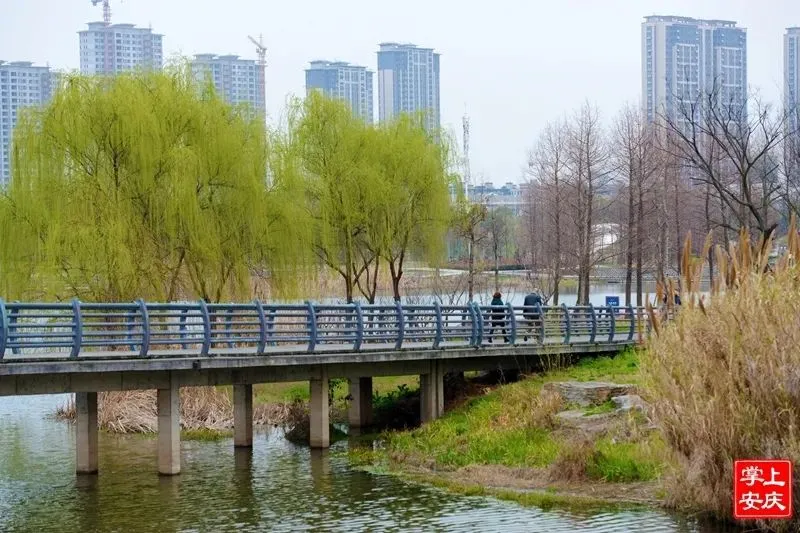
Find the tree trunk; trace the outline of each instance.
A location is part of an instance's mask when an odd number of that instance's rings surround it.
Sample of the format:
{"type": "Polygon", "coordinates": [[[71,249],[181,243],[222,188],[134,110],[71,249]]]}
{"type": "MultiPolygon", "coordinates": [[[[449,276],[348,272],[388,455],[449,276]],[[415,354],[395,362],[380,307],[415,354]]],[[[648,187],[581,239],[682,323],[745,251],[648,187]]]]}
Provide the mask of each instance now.
{"type": "Polygon", "coordinates": [[[644,191],[643,176],[640,175],[637,186],[638,198],[636,225],[636,276],[637,306],[640,307],[644,304],[642,300],[643,294],[643,263],[644,233],[643,229],[644,219],[644,191]]]}
{"type": "MultiPolygon", "coordinates": [[[[713,230],[711,222],[711,197],[710,186],[707,184],[705,194],[705,201],[704,205],[706,221],[706,233],[709,234],[713,230]]],[[[708,250],[708,257],[709,275],[710,279],[713,279],[714,266],[713,247],[708,250]]],[[[686,287],[685,290],[691,290],[691,287],[686,287]]]]}
{"type": "Polygon", "coordinates": [[[681,221],[679,208],[680,204],[679,177],[676,176],[674,183],[674,217],[676,246],[675,250],[676,258],[676,270],[679,277],[682,275],[682,244],[681,221]]]}
{"type": "Polygon", "coordinates": [[[475,236],[473,231],[470,235],[468,244],[469,248],[468,253],[468,302],[473,302],[474,292],[474,270],[475,236]]]}
{"type": "Polygon", "coordinates": [[[625,305],[629,306],[631,302],[632,276],[633,264],[633,248],[634,220],[634,195],[632,173],[632,169],[629,170],[628,219],[628,231],[626,261],[625,290],[625,305]]]}
{"type": "Polygon", "coordinates": [[[500,289],[499,284],[499,252],[497,244],[495,242],[494,249],[494,288],[495,292],[499,292],[500,289]]]}

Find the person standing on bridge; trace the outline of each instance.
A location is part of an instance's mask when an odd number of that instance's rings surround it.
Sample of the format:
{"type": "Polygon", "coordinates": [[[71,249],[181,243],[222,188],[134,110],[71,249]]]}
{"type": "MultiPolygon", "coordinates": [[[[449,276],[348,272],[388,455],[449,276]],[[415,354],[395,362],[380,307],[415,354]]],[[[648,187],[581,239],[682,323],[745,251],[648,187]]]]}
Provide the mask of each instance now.
{"type": "MultiPolygon", "coordinates": [[[[538,308],[544,303],[538,289],[534,289],[534,291],[525,297],[523,305],[523,315],[528,324],[527,326],[530,330],[530,336],[536,340],[536,328],[540,319],[540,315],[538,308]]],[[[528,340],[528,335],[526,335],[522,338],[526,341],[528,340]]]]}
{"type": "Polygon", "coordinates": [[[492,343],[495,330],[500,329],[504,337],[504,342],[509,343],[505,326],[505,317],[506,311],[504,302],[502,300],[502,296],[500,292],[495,292],[490,304],[492,308],[491,315],[491,327],[489,331],[489,343],[492,343]]]}

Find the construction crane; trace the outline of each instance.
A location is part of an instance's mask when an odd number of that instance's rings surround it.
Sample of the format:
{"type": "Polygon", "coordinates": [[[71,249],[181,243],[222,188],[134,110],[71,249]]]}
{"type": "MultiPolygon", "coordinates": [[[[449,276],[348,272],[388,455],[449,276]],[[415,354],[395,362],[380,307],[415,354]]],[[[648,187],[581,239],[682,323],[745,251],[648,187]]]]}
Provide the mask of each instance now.
{"type": "MultiPolygon", "coordinates": [[[[260,35],[258,41],[254,38],[252,36],[248,36],[249,40],[257,47],[257,54],[259,58],[259,64],[262,68],[266,68],[266,53],[267,49],[263,43],[263,35],[260,35]]],[[[97,1],[93,0],[91,1],[97,1]]]]}
{"type": "Polygon", "coordinates": [[[259,72],[259,88],[261,100],[265,110],[266,106],[265,84],[266,54],[267,49],[263,43],[263,34],[259,34],[259,40],[256,40],[253,36],[248,36],[249,40],[256,46],[258,58],[259,72]]]}
{"type": "Polygon", "coordinates": [[[103,8],[103,19],[105,24],[111,24],[111,17],[110,0],[91,0],[93,7],[102,2],[103,8]]]}

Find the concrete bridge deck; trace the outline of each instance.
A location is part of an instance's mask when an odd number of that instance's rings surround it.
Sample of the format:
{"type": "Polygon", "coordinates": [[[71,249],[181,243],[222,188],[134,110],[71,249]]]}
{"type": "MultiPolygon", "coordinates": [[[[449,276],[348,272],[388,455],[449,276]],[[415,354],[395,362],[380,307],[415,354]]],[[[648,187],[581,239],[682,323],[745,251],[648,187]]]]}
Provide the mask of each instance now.
{"type": "Polygon", "coordinates": [[[180,448],[179,391],[181,387],[228,385],[234,386],[234,445],[252,446],[252,384],[304,380],[310,381],[311,447],[329,446],[328,379],[348,378],[350,386],[349,422],[354,428],[371,424],[372,376],[420,375],[422,420],[427,422],[442,414],[444,400],[443,377],[446,372],[537,367],[543,357],[571,354],[610,354],[636,343],[649,329],[643,310],[630,307],[490,307],[473,304],[465,306],[294,305],[246,304],[152,304],[143,302],[106,304],[68,303],[6,303],[0,300],[0,395],[76,393],[77,472],[97,472],[97,395],[99,391],[157,389],[159,446],[158,469],[161,474],[180,473],[180,448]]]}

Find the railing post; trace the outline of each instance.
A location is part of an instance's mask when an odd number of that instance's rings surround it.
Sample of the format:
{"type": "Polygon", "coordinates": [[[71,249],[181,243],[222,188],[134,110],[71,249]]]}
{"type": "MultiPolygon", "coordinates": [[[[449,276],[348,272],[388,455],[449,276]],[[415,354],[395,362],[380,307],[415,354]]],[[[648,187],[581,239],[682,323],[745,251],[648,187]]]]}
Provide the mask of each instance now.
{"type": "Polygon", "coordinates": [[[539,318],[540,322],[539,326],[540,328],[539,343],[540,345],[544,344],[545,340],[545,317],[542,305],[537,302],[536,305],[537,311],[539,318]]]}
{"type": "Polygon", "coordinates": [[[203,323],[203,341],[200,355],[204,356],[208,355],[211,347],[211,325],[208,307],[205,301],[201,299],[199,302],[199,308],[203,323]]]}
{"type": "Polygon", "coordinates": [[[590,344],[595,343],[595,339],[597,330],[597,318],[595,309],[593,304],[590,301],[589,305],[591,316],[592,323],[590,340],[590,344]]]}
{"type": "Polygon", "coordinates": [[[307,321],[309,330],[309,339],[308,352],[313,352],[315,348],[317,341],[317,327],[316,316],[314,306],[311,301],[306,301],[308,317],[307,321]]]}
{"type": "Polygon", "coordinates": [[[259,322],[259,341],[257,345],[257,355],[264,355],[267,339],[267,321],[262,303],[257,298],[254,302],[259,322]]]}
{"type": "Polygon", "coordinates": [[[128,329],[128,333],[127,338],[129,342],[130,340],[129,349],[131,352],[135,352],[137,346],[134,342],[134,326],[136,315],[136,311],[133,310],[126,313],[126,326],[128,329]]]}
{"type": "Polygon", "coordinates": [[[477,314],[474,308],[471,304],[467,306],[470,318],[471,323],[471,327],[470,346],[476,346],[478,337],[478,325],[477,314]]]}
{"type": "MultiPolygon", "coordinates": [[[[7,343],[13,343],[16,339],[12,333],[11,335],[11,327],[17,323],[18,319],[18,308],[13,308],[8,315],[8,322],[9,328],[8,339],[7,343]]],[[[18,355],[21,350],[17,347],[12,347],[12,355],[18,355]]]]}
{"type": "Polygon", "coordinates": [[[7,344],[8,332],[8,322],[6,309],[4,300],[0,297],[0,360],[2,360],[5,354],[7,344]]]}
{"type": "Polygon", "coordinates": [[[363,340],[364,330],[364,324],[363,311],[360,302],[354,302],[354,308],[356,323],[355,338],[353,348],[356,351],[360,351],[363,340]]]}
{"type": "Polygon", "coordinates": [[[516,331],[517,329],[516,318],[513,306],[510,302],[507,302],[506,306],[509,317],[510,329],[510,333],[509,337],[510,345],[515,345],[516,341],[516,331]]]}
{"type": "Polygon", "coordinates": [[[564,313],[565,321],[565,325],[564,344],[569,344],[570,339],[571,327],[571,322],[569,313],[569,309],[566,304],[562,304],[562,308],[564,313]]]}
{"type": "Polygon", "coordinates": [[[443,330],[441,306],[439,302],[435,300],[434,304],[435,322],[435,332],[433,342],[433,349],[438,349],[443,337],[443,330]]]}
{"type": "Polygon", "coordinates": [[[78,298],[73,298],[72,302],[73,320],[73,342],[70,357],[74,358],[79,356],[82,342],[82,329],[83,325],[82,322],[80,302],[78,298]]]}
{"type": "Polygon", "coordinates": [[[629,304],[628,307],[628,312],[631,320],[628,338],[628,342],[632,341],[635,330],[636,320],[634,312],[633,306],[629,304]]]}
{"type": "Polygon", "coordinates": [[[395,349],[400,350],[402,346],[404,338],[405,329],[403,308],[399,300],[396,302],[397,324],[397,334],[398,334],[395,346],[395,349]]]}
{"type": "Polygon", "coordinates": [[[234,312],[233,308],[229,308],[226,319],[226,330],[225,330],[229,340],[227,344],[228,344],[228,348],[234,348],[234,343],[230,340],[233,336],[233,320],[234,312]]]}
{"type": "Polygon", "coordinates": [[[140,357],[146,357],[149,351],[150,339],[150,329],[149,314],[144,299],[138,299],[136,303],[138,304],[140,314],[142,321],[142,341],[139,353],[140,357]]]}
{"type": "MultiPolygon", "coordinates": [[[[270,307],[269,311],[266,317],[266,321],[267,325],[266,330],[267,338],[274,337],[275,325],[275,318],[278,310],[274,307],[270,307]]],[[[276,346],[276,342],[273,340],[268,343],[272,346],[276,346]]]]}
{"type": "MultiPolygon", "coordinates": [[[[188,311],[188,309],[182,309],[179,321],[179,327],[180,337],[183,342],[186,338],[186,322],[188,311]]],[[[181,343],[182,348],[186,349],[186,342],[181,343]]]]}
{"type": "Polygon", "coordinates": [[[616,322],[615,312],[613,306],[607,306],[610,318],[610,330],[608,340],[609,344],[613,342],[615,334],[616,322]]]}
{"type": "Polygon", "coordinates": [[[482,312],[478,304],[474,302],[470,302],[473,308],[477,318],[477,330],[476,347],[481,347],[483,343],[483,338],[484,322],[482,312]]]}

